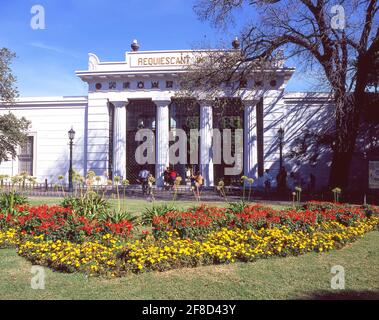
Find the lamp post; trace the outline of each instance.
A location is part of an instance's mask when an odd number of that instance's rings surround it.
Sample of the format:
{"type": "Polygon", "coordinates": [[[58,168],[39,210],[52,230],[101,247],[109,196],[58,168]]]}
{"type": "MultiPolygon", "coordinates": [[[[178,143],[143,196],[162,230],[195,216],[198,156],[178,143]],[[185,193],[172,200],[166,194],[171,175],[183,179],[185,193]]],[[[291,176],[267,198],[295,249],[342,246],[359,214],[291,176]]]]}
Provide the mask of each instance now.
{"type": "Polygon", "coordinates": [[[281,126],[278,131],[279,144],[280,152],[280,170],[282,170],[283,166],[283,146],[284,134],[284,130],[281,126]]]}
{"type": "Polygon", "coordinates": [[[75,137],[75,132],[72,127],[68,132],[69,141],[70,151],[70,157],[69,174],[69,192],[72,193],[73,191],[73,176],[72,159],[72,155],[73,141],[75,137]]]}
{"type": "Polygon", "coordinates": [[[279,162],[280,160],[279,169],[279,173],[277,176],[277,181],[278,185],[277,185],[279,193],[281,193],[285,192],[286,188],[286,173],[283,166],[283,146],[284,134],[284,130],[281,126],[278,131],[279,147],[280,153],[280,157],[279,162]]]}

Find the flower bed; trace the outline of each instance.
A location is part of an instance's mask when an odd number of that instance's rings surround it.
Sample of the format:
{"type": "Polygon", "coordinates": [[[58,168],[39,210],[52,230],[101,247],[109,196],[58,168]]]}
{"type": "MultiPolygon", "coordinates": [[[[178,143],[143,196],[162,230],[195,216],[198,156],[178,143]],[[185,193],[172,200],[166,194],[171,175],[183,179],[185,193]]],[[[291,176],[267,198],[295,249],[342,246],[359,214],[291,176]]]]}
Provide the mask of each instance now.
{"type": "Polygon", "coordinates": [[[10,229],[4,230],[0,230],[0,248],[4,248],[13,247],[19,244],[20,243],[20,239],[19,234],[17,230],[12,228],[10,229]]]}
{"type": "Polygon", "coordinates": [[[170,211],[162,215],[155,215],[152,223],[154,236],[144,235],[141,241],[131,238],[132,224],[129,220],[122,220],[117,223],[88,218],[74,214],[70,209],[57,206],[18,206],[11,213],[0,215],[0,247],[16,247],[20,255],[37,264],[47,266],[59,271],[70,272],[80,271],[92,275],[120,276],[129,272],[160,271],[183,267],[190,267],[239,261],[247,261],[274,256],[298,255],[313,251],[322,252],[341,247],[379,226],[379,208],[310,202],[300,209],[276,210],[259,205],[252,205],[241,207],[241,211],[233,209],[217,208],[202,206],[184,211],[170,211]]]}
{"type": "Polygon", "coordinates": [[[160,271],[183,267],[193,267],[204,265],[223,263],[232,263],[236,261],[253,261],[259,258],[275,256],[300,255],[311,251],[322,252],[337,248],[360,237],[365,233],[377,227],[379,223],[379,217],[371,217],[347,226],[336,221],[323,222],[309,232],[301,230],[291,231],[286,227],[255,230],[251,229],[223,229],[209,233],[202,241],[181,238],[177,232],[169,232],[165,238],[156,239],[150,236],[143,240],[138,240],[125,244],[121,244],[109,235],[102,238],[109,243],[89,242],[81,244],[75,244],[68,241],[46,241],[41,237],[36,237],[19,245],[18,253],[35,263],[47,266],[57,270],[70,272],[79,271],[93,275],[104,274],[112,276],[119,276],[129,272],[160,271]]]}
{"type": "Polygon", "coordinates": [[[122,238],[126,238],[130,236],[133,226],[130,221],[124,220],[117,223],[106,221],[99,221],[95,219],[89,219],[83,216],[74,215],[70,208],[64,208],[60,206],[51,206],[44,205],[35,207],[23,206],[16,206],[12,213],[0,214],[0,227],[4,229],[11,228],[17,229],[22,235],[43,235],[46,240],[69,240],[73,242],[81,242],[89,240],[100,239],[104,235],[110,233],[122,238]]]}
{"type": "Polygon", "coordinates": [[[319,223],[326,221],[337,221],[345,225],[349,225],[367,216],[367,208],[355,206],[339,205],[324,203],[309,202],[301,209],[276,210],[256,204],[247,206],[240,212],[236,212],[222,208],[210,208],[205,206],[201,206],[195,209],[181,212],[173,211],[160,216],[155,216],[152,221],[153,231],[156,238],[164,236],[166,232],[176,230],[182,238],[200,238],[212,231],[220,230],[222,228],[258,229],[263,228],[269,228],[285,226],[292,230],[307,230],[319,223]]]}

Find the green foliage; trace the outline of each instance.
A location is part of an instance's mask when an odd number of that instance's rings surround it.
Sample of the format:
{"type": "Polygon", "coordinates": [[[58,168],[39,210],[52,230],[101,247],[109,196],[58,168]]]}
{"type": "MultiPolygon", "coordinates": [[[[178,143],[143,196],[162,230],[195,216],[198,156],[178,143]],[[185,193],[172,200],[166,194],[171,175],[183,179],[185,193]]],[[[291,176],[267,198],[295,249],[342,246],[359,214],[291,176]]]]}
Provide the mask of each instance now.
{"type": "Polygon", "coordinates": [[[177,209],[175,206],[168,204],[164,204],[162,205],[154,205],[150,208],[145,208],[145,210],[143,211],[141,219],[142,219],[142,223],[143,225],[147,225],[151,224],[154,216],[161,216],[171,211],[177,211],[177,209]]]}
{"type": "Polygon", "coordinates": [[[235,202],[229,202],[228,205],[228,211],[234,213],[239,213],[243,211],[247,206],[248,205],[245,201],[241,200],[243,201],[235,202]]]}
{"type": "Polygon", "coordinates": [[[119,223],[122,221],[127,220],[130,222],[136,221],[137,217],[131,213],[127,211],[119,210],[108,210],[110,211],[101,212],[103,213],[97,217],[101,221],[108,221],[114,223],[119,223]]]}
{"type": "Polygon", "coordinates": [[[0,100],[1,100],[7,103],[12,103],[18,95],[18,91],[15,85],[16,79],[12,72],[10,67],[12,60],[16,57],[15,53],[11,52],[8,48],[1,48],[0,51],[0,100]]]}
{"type": "MultiPolygon", "coordinates": [[[[26,133],[31,123],[23,117],[18,119],[13,113],[9,112],[0,116],[0,163],[9,159],[10,155],[13,160],[16,156],[16,147],[21,144],[25,143],[27,137],[26,133]]],[[[15,84],[16,80],[12,73],[10,65],[15,55],[14,53],[5,48],[0,48],[0,101],[4,101],[4,105],[11,105],[16,97],[19,95],[15,84]]]]}
{"type": "Polygon", "coordinates": [[[21,205],[28,204],[28,200],[27,197],[21,194],[14,191],[9,192],[0,194],[0,211],[9,211],[13,210],[15,205],[21,205]]]}
{"type": "Polygon", "coordinates": [[[13,114],[9,112],[3,115],[0,115],[0,163],[9,159],[10,155],[13,160],[16,157],[17,153],[16,149],[18,145],[21,145],[26,142],[27,136],[27,131],[31,123],[23,117],[19,119],[13,114]]]}
{"type": "Polygon", "coordinates": [[[73,213],[79,216],[83,216],[90,219],[102,217],[107,215],[109,210],[110,210],[110,206],[106,199],[105,199],[100,195],[95,192],[87,192],[84,196],[78,197],[65,197],[61,204],[64,207],[72,209],[73,213]]]}

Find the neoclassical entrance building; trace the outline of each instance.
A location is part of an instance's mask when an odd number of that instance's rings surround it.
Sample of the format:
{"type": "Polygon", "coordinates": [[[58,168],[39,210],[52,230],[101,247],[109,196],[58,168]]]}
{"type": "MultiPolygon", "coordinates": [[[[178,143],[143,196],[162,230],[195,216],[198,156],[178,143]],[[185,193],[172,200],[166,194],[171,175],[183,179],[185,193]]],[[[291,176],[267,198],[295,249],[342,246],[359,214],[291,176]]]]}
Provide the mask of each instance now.
{"type": "MultiPolygon", "coordinates": [[[[55,182],[59,175],[68,175],[69,155],[67,131],[72,127],[75,131],[73,158],[73,167],[83,175],[91,169],[98,175],[106,174],[111,178],[117,176],[128,179],[133,184],[142,165],[135,158],[136,149],[145,141],[138,138],[138,130],[149,129],[152,134],[151,153],[155,161],[144,165],[157,177],[157,185],[161,185],[165,168],[169,166],[173,155],[169,150],[175,142],[175,130],[180,129],[189,137],[191,130],[198,130],[197,149],[197,161],[182,163],[173,165],[183,178],[188,167],[196,166],[201,171],[206,186],[214,186],[221,179],[231,184],[238,182],[242,175],[255,178],[255,184],[262,184],[262,177],[266,169],[270,169],[270,173],[274,178],[278,172],[280,161],[278,130],[284,128],[283,155],[290,150],[295,140],[304,133],[329,117],[332,105],[326,93],[290,93],[285,91],[286,84],[294,73],[294,68],[286,67],[284,61],[279,61],[275,76],[259,82],[253,76],[247,80],[243,94],[233,97],[223,96],[213,100],[192,97],[188,101],[175,97],[180,87],[179,75],[185,71],[193,55],[192,50],[164,51],[139,51],[134,43],[131,51],[126,52],[124,61],[114,62],[103,62],[94,54],[89,54],[88,70],[76,71],[77,76],[88,85],[88,96],[19,98],[10,110],[18,116],[24,116],[32,122],[27,145],[20,147],[18,158],[0,164],[0,173],[12,175],[25,171],[43,181],[55,182]],[[215,129],[230,129],[232,139],[237,129],[242,130],[243,151],[239,158],[234,151],[234,160],[241,170],[235,174],[227,175],[224,168],[236,166],[224,157],[215,154],[215,129]],[[223,98],[223,112],[219,112],[219,100],[223,98]]],[[[306,185],[310,174],[317,176],[316,187],[327,185],[330,158],[330,154],[322,154],[319,160],[309,164],[284,158],[282,162],[288,173],[294,171],[306,185]]],[[[188,156],[194,148],[187,145],[188,156]]],[[[3,105],[0,112],[7,112],[3,105]]]]}

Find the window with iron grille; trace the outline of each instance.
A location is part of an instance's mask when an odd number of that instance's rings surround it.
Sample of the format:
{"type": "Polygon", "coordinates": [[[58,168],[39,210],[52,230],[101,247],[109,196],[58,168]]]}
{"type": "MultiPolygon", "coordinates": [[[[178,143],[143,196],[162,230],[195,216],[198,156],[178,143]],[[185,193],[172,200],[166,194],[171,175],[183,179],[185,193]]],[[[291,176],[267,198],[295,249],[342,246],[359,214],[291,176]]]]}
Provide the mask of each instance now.
{"type": "Polygon", "coordinates": [[[25,172],[31,176],[33,175],[33,164],[34,150],[33,152],[34,144],[34,137],[32,136],[28,136],[27,138],[27,142],[23,145],[20,148],[20,153],[18,157],[19,161],[19,173],[21,173],[25,172]]]}

